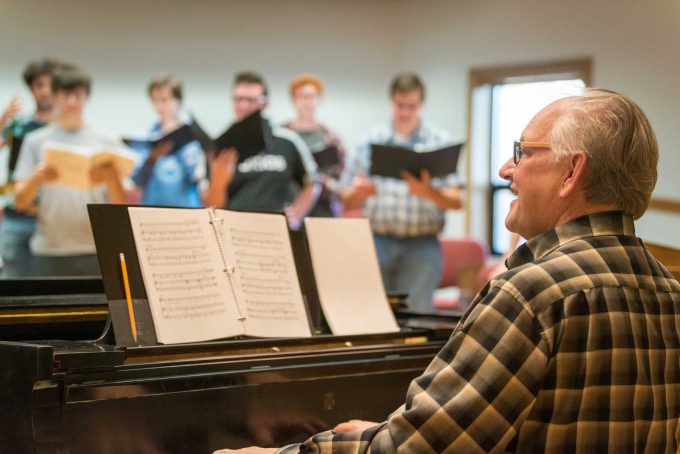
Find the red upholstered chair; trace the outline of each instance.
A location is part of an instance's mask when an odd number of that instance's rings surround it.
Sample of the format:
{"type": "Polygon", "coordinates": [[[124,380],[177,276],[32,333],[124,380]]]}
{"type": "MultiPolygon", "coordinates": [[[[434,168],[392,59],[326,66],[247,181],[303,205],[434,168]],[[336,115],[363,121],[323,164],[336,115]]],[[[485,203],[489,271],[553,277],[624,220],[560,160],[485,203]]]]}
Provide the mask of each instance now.
{"type": "Polygon", "coordinates": [[[479,291],[479,273],[488,258],[488,247],[484,242],[471,238],[455,238],[440,236],[439,240],[442,249],[443,267],[439,288],[454,287],[459,288],[458,297],[447,296],[444,292],[437,291],[433,299],[433,305],[435,309],[446,310],[464,310],[468,302],[479,291]]]}

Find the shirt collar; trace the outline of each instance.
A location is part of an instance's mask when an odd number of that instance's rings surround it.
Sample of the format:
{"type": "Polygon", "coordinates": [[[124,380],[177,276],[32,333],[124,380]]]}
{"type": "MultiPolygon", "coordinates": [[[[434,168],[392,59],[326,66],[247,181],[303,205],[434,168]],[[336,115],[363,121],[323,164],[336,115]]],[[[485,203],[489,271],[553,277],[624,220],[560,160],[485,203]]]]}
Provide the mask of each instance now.
{"type": "Polygon", "coordinates": [[[390,122],[388,126],[389,135],[388,144],[394,145],[398,143],[402,145],[408,145],[412,146],[418,143],[423,142],[423,121],[424,120],[420,119],[417,127],[411,135],[407,137],[399,136],[396,132],[394,128],[393,121],[390,122]],[[397,141],[397,137],[405,138],[407,142],[397,141]]]}
{"type": "Polygon", "coordinates": [[[556,249],[570,242],[587,237],[613,235],[635,236],[633,218],[618,211],[614,212],[604,212],[587,215],[574,219],[549,231],[543,233],[527,241],[514,252],[507,260],[508,270],[542,258],[556,249]]]}

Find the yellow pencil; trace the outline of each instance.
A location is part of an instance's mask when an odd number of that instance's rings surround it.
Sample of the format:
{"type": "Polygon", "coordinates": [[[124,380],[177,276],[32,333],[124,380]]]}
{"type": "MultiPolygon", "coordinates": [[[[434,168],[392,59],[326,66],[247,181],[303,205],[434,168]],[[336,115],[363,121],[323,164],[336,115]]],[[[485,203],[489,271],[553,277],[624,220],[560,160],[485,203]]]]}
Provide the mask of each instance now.
{"type": "Polygon", "coordinates": [[[123,279],[126,299],[128,308],[128,312],[130,320],[131,329],[134,341],[137,342],[137,332],[131,295],[128,276],[125,258],[124,254],[120,252],[120,263],[123,279]]]}

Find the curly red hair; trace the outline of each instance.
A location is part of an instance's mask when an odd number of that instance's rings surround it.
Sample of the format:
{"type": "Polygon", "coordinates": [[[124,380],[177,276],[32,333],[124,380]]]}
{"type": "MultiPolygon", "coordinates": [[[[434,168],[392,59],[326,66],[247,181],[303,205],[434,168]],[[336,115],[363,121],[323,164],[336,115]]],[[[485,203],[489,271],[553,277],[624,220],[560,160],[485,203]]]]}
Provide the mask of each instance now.
{"type": "Polygon", "coordinates": [[[289,88],[291,97],[293,97],[296,90],[305,85],[309,84],[315,87],[319,95],[323,94],[324,89],[324,85],[322,80],[318,76],[311,74],[306,73],[297,76],[290,81],[289,88]]]}

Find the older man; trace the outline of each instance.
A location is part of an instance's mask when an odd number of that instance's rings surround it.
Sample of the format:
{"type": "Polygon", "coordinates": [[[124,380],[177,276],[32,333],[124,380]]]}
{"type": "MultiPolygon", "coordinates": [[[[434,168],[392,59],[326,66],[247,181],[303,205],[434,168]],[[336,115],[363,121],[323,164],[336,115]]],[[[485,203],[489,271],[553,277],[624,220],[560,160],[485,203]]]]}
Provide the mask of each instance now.
{"type": "MultiPolygon", "coordinates": [[[[511,205],[505,225],[528,240],[508,260],[509,270],[493,279],[476,298],[444,347],[422,375],[411,382],[405,404],[380,425],[354,420],[336,427],[336,431],[320,433],[302,444],[283,448],[281,452],[476,452],[617,452],[675,452],[680,438],[680,284],[649,253],[634,233],[633,220],[644,213],[656,180],[658,149],[654,134],[642,110],[625,96],[604,90],[588,90],[584,96],[566,98],[549,105],[532,119],[514,150],[514,158],[499,171],[517,197],[511,205]]],[[[251,452],[267,452],[255,447],[251,452]]]]}

